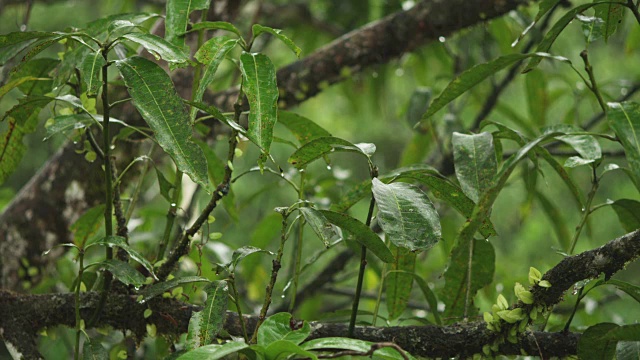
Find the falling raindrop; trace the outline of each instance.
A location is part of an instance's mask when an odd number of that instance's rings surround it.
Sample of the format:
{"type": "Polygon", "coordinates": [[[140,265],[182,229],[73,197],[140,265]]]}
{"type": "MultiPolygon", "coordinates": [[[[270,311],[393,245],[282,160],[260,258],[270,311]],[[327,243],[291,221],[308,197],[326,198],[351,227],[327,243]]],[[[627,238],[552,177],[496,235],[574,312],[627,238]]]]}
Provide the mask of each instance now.
{"type": "Polygon", "coordinates": [[[331,165],[327,165],[326,169],[327,167],[327,170],[331,170],[332,169],[331,165]]]}

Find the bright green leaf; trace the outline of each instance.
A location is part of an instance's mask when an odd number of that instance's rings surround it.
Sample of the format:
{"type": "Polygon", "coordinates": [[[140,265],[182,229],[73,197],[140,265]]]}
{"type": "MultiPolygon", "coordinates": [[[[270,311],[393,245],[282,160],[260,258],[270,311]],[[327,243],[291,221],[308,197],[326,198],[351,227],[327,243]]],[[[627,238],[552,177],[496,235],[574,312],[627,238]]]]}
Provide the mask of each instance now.
{"type": "Polygon", "coordinates": [[[264,347],[264,355],[267,360],[282,360],[290,358],[293,354],[298,356],[296,357],[313,360],[317,360],[317,356],[313,353],[302,349],[299,345],[290,341],[284,340],[278,340],[261,346],[264,347]]]}
{"type": "MultiPolygon", "coordinates": [[[[162,38],[152,34],[142,33],[129,33],[122,36],[122,38],[135,42],[142,46],[159,60],[161,58],[170,63],[177,64],[187,62],[189,57],[182,49],[162,38]]],[[[128,60],[122,60],[126,62],[128,60]]]]}
{"type": "Polygon", "coordinates": [[[303,168],[313,161],[331,153],[331,152],[340,151],[356,152],[365,155],[368,159],[369,155],[356,145],[346,140],[330,136],[328,137],[319,137],[312,140],[302,146],[289,157],[289,162],[299,169],[303,168]]]}
{"type": "Polygon", "coordinates": [[[179,48],[183,48],[185,44],[184,34],[189,23],[191,13],[196,10],[205,10],[209,8],[210,0],[167,0],[166,5],[165,34],[166,40],[179,48]]]}
{"type": "Polygon", "coordinates": [[[187,345],[192,349],[208,345],[213,343],[224,324],[226,314],[228,299],[228,286],[226,281],[215,281],[208,284],[204,289],[207,294],[207,298],[203,310],[193,313],[189,323],[189,328],[187,338],[187,345]]]}
{"type": "Polygon", "coordinates": [[[286,127],[296,138],[301,145],[303,145],[314,139],[321,137],[331,137],[330,133],[309,119],[298,114],[291,112],[279,110],[278,115],[278,122],[286,127]]]}
{"type": "Polygon", "coordinates": [[[318,236],[327,249],[331,243],[341,237],[341,235],[337,227],[328,221],[322,213],[315,209],[308,207],[299,207],[298,209],[303,215],[307,223],[318,236]]]}
{"type": "Polygon", "coordinates": [[[203,346],[196,349],[190,351],[178,357],[178,360],[204,360],[202,359],[213,360],[220,359],[226,356],[238,352],[250,346],[243,342],[236,341],[232,341],[221,345],[215,344],[203,346]]]}
{"type": "Polygon", "coordinates": [[[492,135],[487,132],[469,135],[454,132],[452,140],[456,176],[460,183],[462,189],[467,196],[477,203],[480,195],[493,185],[493,180],[497,171],[497,165],[492,135]]]}
{"type": "Polygon", "coordinates": [[[268,317],[258,330],[258,335],[257,337],[258,345],[267,346],[272,343],[279,340],[286,340],[297,345],[303,342],[307,338],[311,331],[309,323],[306,320],[300,329],[292,330],[290,320],[291,322],[291,314],[287,313],[279,313],[268,317]]]}
{"type": "Polygon", "coordinates": [[[290,39],[282,33],[282,30],[260,25],[255,23],[252,27],[252,31],[254,39],[258,37],[262,33],[268,33],[274,36],[286,45],[290,49],[294,52],[295,56],[299,58],[302,50],[290,39]]]}

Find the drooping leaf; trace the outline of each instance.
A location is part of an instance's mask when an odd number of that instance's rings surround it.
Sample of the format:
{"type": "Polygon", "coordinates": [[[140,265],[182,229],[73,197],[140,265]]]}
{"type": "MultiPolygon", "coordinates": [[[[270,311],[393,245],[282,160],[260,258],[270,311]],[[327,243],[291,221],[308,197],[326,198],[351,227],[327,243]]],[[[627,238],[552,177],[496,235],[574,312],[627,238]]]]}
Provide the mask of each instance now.
{"type": "Polygon", "coordinates": [[[27,31],[23,32],[12,32],[5,35],[0,35],[0,65],[4,65],[8,60],[16,56],[25,49],[34,43],[41,40],[60,36],[56,33],[37,31],[27,31]]]}
{"type": "Polygon", "coordinates": [[[155,137],[159,144],[172,158],[180,171],[189,175],[193,181],[204,187],[208,192],[212,190],[207,178],[207,164],[206,159],[202,151],[192,140],[191,128],[188,114],[169,77],[164,70],[154,63],[141,57],[135,56],[124,60],[117,60],[116,65],[122,74],[130,94],[134,100],[134,104],[144,119],[155,133],[155,137]]]}
{"type": "Polygon", "coordinates": [[[327,137],[319,137],[312,140],[303,145],[290,156],[288,162],[292,164],[299,169],[303,168],[310,163],[332,152],[339,151],[343,151],[360,153],[368,158],[369,155],[356,145],[346,140],[329,136],[327,137]]]}
{"type": "Polygon", "coordinates": [[[122,38],[132,41],[144,47],[148,51],[156,57],[157,60],[161,58],[166,61],[173,64],[180,64],[188,61],[189,57],[182,48],[178,47],[164,39],[155,35],[146,33],[129,33],[122,36],[122,38]]]}
{"type": "Polygon", "coordinates": [[[588,135],[571,135],[571,133],[583,133],[584,130],[576,126],[565,124],[559,124],[543,128],[543,133],[562,132],[568,135],[556,136],[557,139],[571,146],[583,159],[590,160],[596,160],[601,158],[602,154],[600,146],[594,136],[588,135]]]}
{"type": "Polygon", "coordinates": [[[430,105],[428,109],[422,116],[421,120],[416,125],[416,127],[426,127],[430,117],[447,104],[455,99],[488,77],[505,68],[511,65],[528,58],[538,59],[538,62],[544,58],[570,63],[568,59],[562,57],[554,56],[541,52],[529,54],[511,54],[502,56],[487,63],[479,64],[463,72],[447,85],[443,91],[430,105]]]}
{"type": "Polygon", "coordinates": [[[175,188],[175,186],[170,182],[166,179],[166,178],[158,168],[156,168],[156,174],[158,181],[161,196],[170,203],[172,201],[172,197],[170,193],[171,190],[175,188]]]}
{"type": "MultiPolygon", "coordinates": [[[[215,37],[209,40],[202,45],[195,54],[195,58],[204,65],[204,69],[193,99],[194,102],[200,102],[208,86],[212,83],[215,74],[220,64],[228,52],[234,48],[239,40],[221,36],[219,37],[215,37]]],[[[195,109],[192,109],[192,118],[195,113],[195,109]]]]}
{"type": "Polygon", "coordinates": [[[575,17],[582,23],[582,28],[586,43],[589,44],[603,37],[605,30],[605,24],[604,20],[598,17],[585,16],[579,14],[575,17]]]}
{"type": "Polygon", "coordinates": [[[143,285],[145,281],[145,277],[135,269],[129,264],[125,262],[119,260],[113,259],[108,259],[110,260],[105,260],[99,263],[99,267],[107,270],[113,274],[115,278],[116,278],[126,285],[132,285],[137,288],[143,285]]]}
{"type": "Polygon", "coordinates": [[[167,291],[183,284],[198,282],[209,282],[209,279],[203,277],[197,276],[188,276],[184,277],[181,277],[157,283],[143,289],[139,294],[142,298],[140,299],[140,303],[144,303],[157,296],[162,294],[167,291]]]}
{"type": "Polygon", "coordinates": [[[621,199],[614,201],[611,205],[616,213],[621,224],[625,231],[630,232],[640,228],[640,202],[630,199],[621,199]]]}
{"type": "Polygon", "coordinates": [[[184,48],[185,44],[184,34],[189,23],[189,17],[192,12],[196,10],[204,10],[209,8],[210,0],[168,0],[166,4],[165,35],[166,40],[179,48],[184,48]]]}
{"type": "Polygon", "coordinates": [[[243,90],[248,99],[250,109],[249,116],[248,137],[258,144],[263,151],[268,155],[273,136],[273,129],[277,120],[277,110],[278,90],[276,82],[276,74],[274,65],[266,55],[262,54],[254,54],[243,52],[240,57],[242,76],[243,74],[243,90]]]}
{"type": "Polygon", "coordinates": [[[125,238],[120,236],[107,236],[94,243],[96,245],[102,245],[112,247],[118,247],[125,251],[129,256],[133,260],[141,264],[155,279],[154,269],[152,264],[142,255],[137,251],[128,245],[125,238]]]}
{"type": "Polygon", "coordinates": [[[282,30],[269,27],[257,24],[252,25],[252,32],[254,39],[258,37],[261,33],[268,33],[274,36],[282,42],[299,58],[302,51],[292,40],[282,33],[282,30]]]}
{"type": "Polygon", "coordinates": [[[525,86],[529,117],[532,122],[538,126],[544,126],[546,122],[546,112],[549,104],[549,100],[547,90],[547,85],[545,75],[542,71],[531,71],[525,77],[525,86]]]}
{"type": "MultiPolygon", "coordinates": [[[[43,80],[46,78],[51,78],[50,73],[57,67],[60,62],[59,60],[50,58],[36,58],[24,64],[15,72],[11,76],[12,81],[24,78],[38,78],[38,81],[28,82],[22,83],[18,85],[19,90],[23,92],[26,95],[43,95],[50,92],[52,89],[53,80],[43,80]]],[[[8,85],[7,83],[3,88],[8,85]]],[[[4,93],[0,95],[4,96],[4,93]]]]}
{"type": "Polygon", "coordinates": [[[462,189],[467,196],[477,203],[480,196],[485,190],[493,185],[493,180],[497,171],[497,165],[493,143],[493,138],[491,134],[487,132],[469,135],[454,132],[452,140],[456,176],[460,183],[462,189]]]}
{"type": "Polygon", "coordinates": [[[244,342],[236,341],[232,341],[221,345],[215,344],[203,346],[192,350],[178,357],[178,360],[204,360],[202,359],[214,360],[223,358],[228,355],[232,354],[247,348],[249,345],[244,342]]]}
{"type": "Polygon", "coordinates": [[[244,48],[246,45],[242,37],[242,33],[232,24],[228,22],[220,21],[203,21],[197,23],[192,26],[192,30],[199,30],[203,29],[210,30],[223,30],[231,32],[238,36],[240,42],[244,48]]]}
{"type": "Polygon", "coordinates": [[[213,343],[224,324],[228,300],[228,286],[226,281],[215,281],[206,285],[204,289],[207,294],[207,298],[203,310],[193,313],[189,323],[187,342],[189,348],[193,349],[213,343]]]}
{"type": "Polygon", "coordinates": [[[542,193],[536,190],[535,195],[548,219],[552,224],[560,245],[562,249],[568,250],[570,246],[571,236],[562,212],[542,193]]]}
{"type": "Polygon", "coordinates": [[[293,330],[291,324],[291,314],[287,313],[279,313],[268,317],[258,330],[257,341],[258,345],[267,346],[272,343],[279,340],[286,340],[297,345],[303,342],[308,337],[311,332],[311,328],[308,322],[304,321],[303,325],[299,329],[293,330]]]}
{"type": "Polygon", "coordinates": [[[109,355],[106,350],[98,340],[92,338],[88,338],[84,343],[83,348],[83,360],[109,360],[109,355]]]}
{"type": "Polygon", "coordinates": [[[214,117],[242,135],[247,136],[246,130],[239,124],[229,117],[224,115],[221,111],[214,106],[206,106],[205,104],[198,102],[184,101],[189,105],[214,117]]]}
{"type": "Polygon", "coordinates": [[[394,262],[394,256],[377,234],[372,231],[369,227],[356,219],[346,214],[325,210],[320,210],[321,213],[332,223],[340,227],[344,230],[352,234],[357,242],[364,246],[384,262],[389,263],[394,262]]]}
{"type": "Polygon", "coordinates": [[[401,316],[407,306],[410,296],[413,283],[413,277],[411,274],[414,272],[416,260],[416,253],[405,248],[397,247],[392,244],[390,249],[394,255],[395,260],[391,265],[391,269],[386,275],[384,281],[386,289],[386,302],[389,320],[394,320],[401,316]]]}
{"type": "Polygon", "coordinates": [[[437,212],[428,198],[420,189],[413,185],[405,183],[396,183],[386,184],[375,178],[372,181],[372,190],[379,210],[378,219],[380,225],[391,242],[397,246],[408,249],[412,251],[427,250],[434,246],[441,239],[441,230],[439,218],[437,212]]]}
{"type": "MultiPolygon", "coordinates": [[[[552,27],[544,36],[536,48],[535,53],[547,53],[559,35],[570,22],[579,14],[592,7],[593,7],[598,3],[589,3],[577,6],[565,13],[552,27]]],[[[532,57],[523,71],[523,74],[534,69],[541,61],[544,57],[532,57]]]]}
{"type": "MultiPolygon", "coordinates": [[[[225,168],[226,164],[219,158],[215,152],[207,143],[195,138],[195,142],[201,147],[207,160],[209,178],[211,183],[216,184],[220,184],[224,178],[225,168]]],[[[222,199],[222,204],[229,215],[234,221],[238,221],[238,211],[236,207],[235,193],[231,187],[228,192],[222,199]]]]}
{"type": "Polygon", "coordinates": [[[563,0],[542,0],[539,4],[538,12],[535,17],[534,21],[536,22],[540,20],[545,14],[555,6],[563,0]]]}
{"type": "Polygon", "coordinates": [[[614,279],[610,279],[603,283],[604,284],[613,285],[617,288],[623,291],[633,298],[636,302],[640,303],[640,286],[639,286],[622,281],[614,279]]]}
{"type": "Polygon", "coordinates": [[[493,246],[487,240],[472,240],[473,244],[471,267],[471,280],[468,279],[469,271],[468,267],[470,250],[467,242],[464,246],[457,246],[453,249],[450,257],[451,261],[445,275],[446,282],[439,298],[445,303],[445,317],[456,321],[465,314],[465,308],[467,304],[467,293],[469,293],[469,307],[466,311],[466,316],[475,316],[478,310],[473,305],[473,298],[478,291],[492,282],[495,269],[495,252],[493,246]],[[470,285],[469,289],[466,287],[470,285]]]}
{"type": "Polygon", "coordinates": [[[442,321],[438,309],[438,302],[435,294],[424,279],[413,272],[412,276],[417,283],[426,300],[429,305],[429,308],[434,317],[435,321],[437,325],[442,325],[442,321]]]}
{"type": "Polygon", "coordinates": [[[236,268],[239,262],[246,257],[253,254],[262,253],[267,254],[273,256],[274,254],[273,252],[255,247],[251,246],[244,246],[235,250],[232,254],[231,261],[227,265],[233,273],[236,268]]]}
{"type": "Polygon", "coordinates": [[[619,25],[622,21],[624,17],[624,13],[626,9],[625,4],[620,2],[607,2],[607,3],[595,6],[594,8],[595,12],[595,17],[602,19],[604,21],[603,34],[605,42],[615,33],[619,25]]]}
{"type": "MultiPolygon", "coordinates": [[[[326,337],[328,338],[313,339],[302,344],[301,347],[306,350],[340,349],[350,350],[365,353],[370,350],[373,343],[358,339],[354,339],[343,337],[326,337]]],[[[386,360],[405,360],[405,358],[395,349],[387,347],[383,347],[375,352],[373,358],[380,358],[386,360]]],[[[416,360],[411,354],[405,352],[405,355],[411,360],[416,360]]]]}
{"type": "Polygon", "coordinates": [[[607,334],[611,330],[619,327],[618,325],[611,323],[600,323],[590,327],[582,334],[578,343],[578,354],[579,358],[587,360],[604,359],[612,359],[615,353],[616,343],[615,341],[605,340],[607,341],[602,340],[603,336],[607,334]]]}
{"type": "Polygon", "coordinates": [[[341,235],[338,228],[327,220],[324,215],[317,210],[309,207],[301,207],[297,209],[303,214],[306,221],[327,248],[329,247],[332,242],[341,237],[341,235]]]}
{"type": "Polygon", "coordinates": [[[331,137],[330,133],[309,119],[298,114],[291,112],[279,110],[278,115],[278,122],[286,127],[297,139],[300,145],[303,145],[319,137],[331,137]]]}
{"type": "Polygon", "coordinates": [[[80,70],[83,76],[82,77],[87,87],[87,95],[92,96],[97,95],[98,91],[102,85],[101,76],[102,68],[106,63],[106,61],[102,55],[101,51],[96,51],[88,54],[82,62],[80,66],[80,70]]]}
{"type": "Polygon", "coordinates": [[[94,235],[100,228],[104,219],[105,205],[101,204],[93,207],[89,209],[82,215],[70,226],[70,230],[74,233],[74,243],[82,248],[90,236],[94,235]]]}
{"type": "Polygon", "coordinates": [[[633,102],[623,102],[621,103],[608,103],[609,108],[607,114],[609,126],[613,129],[620,141],[624,149],[627,160],[635,178],[635,182],[636,186],[640,186],[640,104],[633,102]]]}

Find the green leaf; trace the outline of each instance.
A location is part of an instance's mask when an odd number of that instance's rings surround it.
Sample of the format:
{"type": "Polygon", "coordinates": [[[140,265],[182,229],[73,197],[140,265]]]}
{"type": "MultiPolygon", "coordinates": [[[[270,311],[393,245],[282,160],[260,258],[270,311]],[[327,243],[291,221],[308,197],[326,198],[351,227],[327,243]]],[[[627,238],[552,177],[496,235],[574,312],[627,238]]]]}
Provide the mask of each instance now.
{"type": "Polygon", "coordinates": [[[302,50],[290,39],[282,33],[282,30],[260,25],[255,23],[252,27],[252,32],[254,40],[258,36],[263,33],[268,33],[274,36],[286,45],[289,49],[293,51],[295,55],[299,58],[302,50]]]}
{"type": "Polygon", "coordinates": [[[309,119],[298,114],[291,112],[279,110],[278,115],[278,122],[286,127],[297,139],[300,145],[303,145],[319,137],[331,137],[330,133],[309,119]]]}
{"type": "Polygon", "coordinates": [[[126,285],[132,285],[137,288],[142,286],[145,281],[145,277],[130,265],[128,263],[118,260],[112,259],[102,261],[98,264],[100,268],[104,268],[113,274],[115,278],[116,278],[126,285]]]}
{"type": "Polygon", "coordinates": [[[125,251],[129,256],[132,259],[140,264],[155,278],[154,268],[148,260],[138,252],[132,248],[128,245],[125,238],[120,236],[108,236],[101,239],[95,243],[90,245],[102,245],[112,247],[118,247],[125,251]]]}
{"type": "MultiPolygon", "coordinates": [[[[558,36],[571,21],[579,14],[592,7],[593,7],[598,3],[589,3],[580,5],[566,12],[553,26],[545,35],[536,48],[535,53],[547,53],[558,36]]],[[[541,61],[544,57],[532,57],[525,68],[522,72],[525,73],[534,69],[541,61]]]]}
{"type": "Polygon", "coordinates": [[[268,317],[258,330],[257,341],[258,345],[267,346],[272,343],[279,340],[285,340],[293,343],[297,345],[303,342],[309,335],[311,331],[311,327],[307,321],[305,321],[302,327],[296,330],[292,330],[291,323],[291,314],[287,313],[279,313],[268,317]]]}
{"type": "Polygon", "coordinates": [[[124,78],[127,87],[136,107],[147,123],[155,133],[155,137],[159,144],[172,158],[180,171],[189,175],[192,180],[211,192],[211,187],[207,178],[207,166],[206,159],[202,151],[192,140],[191,128],[188,114],[169,77],[163,69],[151,61],[136,56],[123,60],[118,60],[116,64],[124,78]]]}
{"type": "Polygon", "coordinates": [[[224,358],[226,356],[237,352],[247,348],[249,345],[243,342],[236,341],[232,341],[221,345],[215,344],[203,346],[193,350],[189,351],[177,358],[180,360],[201,360],[205,359],[212,360],[224,358]]]}
{"type": "Polygon", "coordinates": [[[625,292],[626,293],[639,303],[640,303],[640,287],[629,283],[614,279],[611,279],[603,283],[604,284],[614,285],[617,288],[625,292]]]}
{"type": "Polygon", "coordinates": [[[617,343],[616,352],[616,360],[635,360],[640,359],[640,341],[621,341],[617,343]]]}
{"type": "Polygon", "coordinates": [[[320,210],[321,213],[332,223],[340,227],[344,230],[352,234],[357,242],[364,246],[384,262],[389,263],[394,262],[394,256],[377,234],[372,231],[368,226],[346,214],[325,210],[320,210]]]}
{"type": "Polygon", "coordinates": [[[296,168],[301,169],[313,161],[331,153],[331,152],[340,151],[354,152],[359,153],[369,158],[369,154],[356,144],[350,142],[339,138],[329,136],[327,137],[319,137],[312,140],[302,146],[289,157],[288,162],[295,166],[296,168]]]}
{"type": "Polygon", "coordinates": [[[105,210],[105,205],[101,204],[88,209],[83,215],[70,226],[70,230],[74,233],[74,244],[78,245],[82,249],[88,238],[96,233],[100,228],[104,220],[105,210]]]}
{"type": "Polygon", "coordinates": [[[157,177],[160,190],[160,193],[163,198],[169,202],[173,201],[171,196],[170,191],[175,188],[174,184],[173,184],[166,179],[166,178],[158,168],[156,168],[156,175],[157,177]]]}
{"type": "Polygon", "coordinates": [[[92,338],[88,338],[84,343],[83,348],[83,360],[109,360],[109,355],[105,348],[101,344],[98,340],[92,338]]]}
{"type": "Polygon", "coordinates": [[[162,38],[152,34],[142,33],[129,33],[122,36],[122,38],[126,39],[139,44],[158,59],[162,58],[164,60],[170,63],[175,64],[183,63],[189,61],[189,56],[182,49],[162,38]]]}
{"type": "Polygon", "coordinates": [[[34,113],[26,118],[26,120],[18,121],[11,118],[5,130],[0,135],[0,184],[4,183],[8,176],[12,174],[17,167],[26,150],[23,140],[24,136],[35,131],[38,123],[38,114],[34,113]],[[22,126],[17,122],[23,122],[22,126]]]}
{"type": "Polygon", "coordinates": [[[386,289],[386,302],[389,320],[394,320],[401,316],[405,309],[410,298],[413,281],[412,273],[414,272],[416,260],[416,253],[404,248],[398,247],[391,245],[391,250],[394,255],[395,261],[391,264],[391,269],[386,275],[384,281],[386,289]]]}
{"type": "Polygon", "coordinates": [[[250,110],[249,115],[248,137],[258,145],[268,155],[273,136],[273,129],[277,120],[277,110],[278,90],[276,82],[276,74],[274,66],[271,61],[266,55],[260,54],[254,54],[243,52],[240,57],[243,80],[242,89],[248,98],[250,110]]]}
{"type": "Polygon", "coordinates": [[[560,245],[562,249],[568,250],[570,246],[571,233],[569,231],[563,213],[542,193],[536,190],[535,195],[540,203],[545,214],[552,224],[560,245]]]}
{"type": "Polygon", "coordinates": [[[563,0],[542,0],[539,4],[538,12],[535,17],[534,21],[536,22],[540,20],[545,14],[560,2],[563,0]]]}
{"type": "MultiPolygon", "coordinates": [[[[221,36],[219,37],[215,37],[209,40],[202,45],[195,54],[195,58],[204,65],[204,69],[193,99],[194,102],[198,102],[202,101],[203,96],[208,86],[212,83],[215,74],[220,64],[224,59],[227,53],[235,47],[238,42],[238,39],[232,39],[228,37],[221,36]]],[[[195,109],[192,109],[192,118],[195,113],[195,109]]]]}
{"type": "MultiPolygon", "coordinates": [[[[224,179],[225,168],[226,164],[218,157],[213,148],[212,148],[204,142],[196,138],[195,141],[200,147],[204,153],[208,166],[208,173],[211,184],[220,184],[224,179]]],[[[234,221],[238,221],[238,211],[236,208],[235,194],[232,188],[222,199],[222,204],[229,215],[234,221]]]]}
{"type": "MultiPolygon", "coordinates": [[[[60,63],[60,61],[56,59],[46,58],[36,58],[22,65],[17,71],[12,74],[11,79],[13,81],[23,78],[38,78],[38,81],[28,82],[19,84],[18,87],[25,95],[43,95],[50,92],[52,89],[53,80],[42,80],[45,78],[51,78],[50,74],[60,63]]],[[[3,86],[3,89],[10,84],[8,83],[3,86]]],[[[6,95],[3,92],[1,96],[6,95]]]]}
{"type": "Polygon", "coordinates": [[[603,37],[605,30],[605,24],[604,20],[598,17],[591,17],[578,14],[576,17],[582,24],[582,28],[586,43],[589,44],[603,37]]]}
{"type": "Polygon", "coordinates": [[[596,17],[601,18],[604,22],[603,35],[606,43],[608,41],[609,37],[613,35],[616,31],[619,25],[622,21],[624,17],[624,12],[626,8],[624,3],[618,2],[609,2],[604,4],[598,5],[594,7],[596,17]]]}
{"type": "Polygon", "coordinates": [[[14,32],[4,35],[0,35],[0,65],[4,65],[8,60],[16,56],[25,49],[37,41],[49,38],[56,37],[57,33],[37,31],[27,31],[23,32],[14,32]]]}
{"type": "Polygon", "coordinates": [[[187,339],[187,346],[192,349],[208,345],[213,343],[224,324],[228,301],[228,286],[226,281],[215,281],[208,284],[204,289],[207,294],[207,298],[203,310],[193,313],[189,323],[187,339]]]}
{"type": "Polygon", "coordinates": [[[381,227],[392,243],[399,247],[406,248],[412,251],[427,250],[434,246],[441,239],[441,228],[438,214],[427,196],[416,186],[405,183],[399,183],[385,184],[374,177],[372,190],[379,210],[377,217],[381,227]]]}
{"type": "Polygon", "coordinates": [[[88,54],[82,62],[80,66],[80,70],[83,76],[82,77],[87,87],[87,96],[96,96],[102,84],[101,77],[102,67],[107,63],[99,49],[98,51],[88,54]]]}
{"type": "Polygon", "coordinates": [[[166,40],[179,48],[183,48],[185,44],[184,34],[189,23],[189,17],[192,12],[196,10],[204,10],[209,8],[210,0],[168,0],[166,4],[165,35],[166,40]]]}
{"type": "MultiPolygon", "coordinates": [[[[301,347],[306,350],[340,349],[349,350],[365,353],[369,351],[374,343],[362,340],[343,337],[329,337],[325,338],[316,339],[305,342],[301,347]]],[[[379,357],[385,360],[404,360],[404,357],[395,349],[387,347],[383,347],[376,351],[373,357],[374,359],[379,357]]],[[[409,352],[404,354],[411,360],[416,360],[409,352]]]]}
{"type": "Polygon", "coordinates": [[[307,223],[318,236],[327,249],[332,242],[341,237],[340,233],[336,226],[329,222],[323,214],[317,210],[309,207],[299,207],[298,209],[303,215],[307,223]]]}
{"type": "Polygon", "coordinates": [[[298,355],[298,357],[306,359],[317,360],[317,356],[315,354],[308,351],[304,350],[298,345],[290,341],[282,340],[277,340],[267,345],[257,346],[258,349],[264,348],[264,355],[267,360],[277,360],[290,358],[293,355],[298,355]]]}
{"type": "Polygon", "coordinates": [[[471,280],[468,279],[469,251],[470,253],[469,244],[465,243],[466,246],[456,246],[452,251],[450,258],[450,263],[445,273],[445,286],[442,290],[440,298],[446,305],[445,312],[445,317],[456,321],[465,314],[466,298],[467,291],[470,295],[469,302],[469,307],[466,312],[467,316],[475,316],[478,310],[473,305],[473,298],[478,291],[493,281],[493,277],[495,270],[495,252],[493,246],[486,240],[473,240],[473,255],[471,265],[471,280]],[[470,284],[470,288],[466,287],[470,284]]]}
{"type": "Polygon", "coordinates": [[[544,53],[535,53],[531,54],[511,54],[500,57],[487,63],[479,64],[463,72],[447,85],[445,89],[430,105],[426,113],[422,115],[420,122],[416,124],[416,127],[426,127],[429,118],[447,104],[455,99],[488,77],[505,68],[515,63],[528,58],[538,59],[538,62],[544,58],[556,60],[563,62],[570,63],[568,59],[544,53]]]}
{"type": "Polygon", "coordinates": [[[252,254],[260,253],[264,253],[273,256],[274,254],[273,252],[255,247],[251,246],[244,246],[235,250],[232,255],[231,260],[227,265],[233,273],[234,272],[239,262],[246,257],[252,254]]]}
{"type": "Polygon", "coordinates": [[[542,129],[543,134],[546,134],[556,132],[562,132],[568,135],[557,136],[556,139],[561,141],[572,147],[583,159],[590,160],[597,160],[601,158],[602,154],[600,146],[595,137],[590,135],[571,135],[571,133],[584,133],[584,130],[576,126],[564,124],[557,125],[553,125],[542,129]]]}
{"type": "Polygon", "coordinates": [[[616,213],[621,224],[625,231],[630,232],[640,228],[640,202],[635,200],[627,199],[622,199],[614,201],[611,205],[616,213]]]}
{"type": "Polygon", "coordinates": [[[240,31],[232,24],[227,22],[221,21],[202,21],[204,22],[199,22],[193,25],[192,30],[199,30],[203,29],[210,30],[223,30],[231,32],[238,36],[240,41],[244,44],[244,40],[242,40],[242,35],[240,31]]]}
{"type": "Polygon", "coordinates": [[[456,176],[460,183],[462,189],[466,195],[477,204],[480,195],[493,185],[493,180],[497,171],[497,165],[492,135],[487,132],[469,135],[454,132],[452,140],[456,176]]]}
{"type": "Polygon", "coordinates": [[[410,126],[414,127],[413,126],[420,121],[421,117],[428,109],[429,103],[433,96],[431,88],[416,88],[410,98],[406,114],[406,119],[410,126]]]}
{"type": "Polygon", "coordinates": [[[618,325],[611,323],[600,323],[590,327],[582,334],[578,343],[578,355],[580,359],[590,360],[601,359],[612,359],[615,353],[616,343],[615,341],[605,340],[601,339],[611,330],[619,327],[618,325]]]}
{"type": "Polygon", "coordinates": [[[154,284],[146,288],[139,292],[139,294],[142,298],[141,297],[140,303],[144,303],[155,297],[164,293],[164,292],[184,284],[198,282],[208,282],[210,281],[206,278],[198,276],[186,276],[165,281],[154,284]]]}
{"type": "Polygon", "coordinates": [[[544,126],[546,122],[546,112],[549,105],[549,100],[547,90],[547,84],[545,74],[541,71],[535,71],[528,73],[525,77],[525,86],[528,109],[531,122],[532,122],[538,126],[544,126]]]}
{"type": "Polygon", "coordinates": [[[246,130],[232,119],[230,117],[226,116],[218,109],[214,106],[206,106],[205,104],[197,102],[185,101],[189,105],[198,109],[210,115],[211,115],[231,128],[235,130],[240,134],[246,136],[247,134],[246,130]]]}
{"type": "Polygon", "coordinates": [[[636,185],[640,190],[640,110],[640,104],[633,102],[623,102],[621,103],[608,103],[609,110],[607,114],[609,126],[613,129],[620,141],[624,149],[629,166],[634,175],[636,185]]]}
{"type": "Polygon", "coordinates": [[[437,325],[442,325],[442,321],[439,314],[438,309],[438,302],[436,296],[427,283],[423,278],[414,273],[412,275],[414,279],[418,284],[419,287],[425,298],[434,317],[435,321],[437,325]]]}

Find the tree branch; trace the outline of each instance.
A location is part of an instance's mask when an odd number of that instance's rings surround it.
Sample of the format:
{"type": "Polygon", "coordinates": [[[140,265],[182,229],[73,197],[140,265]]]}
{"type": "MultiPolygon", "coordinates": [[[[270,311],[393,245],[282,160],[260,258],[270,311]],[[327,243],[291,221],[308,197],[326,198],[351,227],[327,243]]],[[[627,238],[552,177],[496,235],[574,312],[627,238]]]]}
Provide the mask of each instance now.
{"type": "MultiPolygon", "coordinates": [[[[469,322],[440,327],[433,325],[426,326],[376,327],[357,327],[354,336],[359,339],[377,342],[392,340],[406,351],[416,356],[439,357],[466,357],[482,351],[482,346],[491,343],[495,334],[487,330],[484,322],[469,322]]],[[[0,289],[0,326],[4,340],[14,346],[28,358],[35,358],[39,356],[35,346],[35,338],[40,329],[57,325],[74,326],[74,305],[73,294],[23,295],[0,289]]],[[[533,292],[535,299],[549,305],[557,303],[562,299],[564,292],[568,290],[578,281],[595,278],[603,272],[608,278],[640,256],[640,229],[610,241],[602,247],[567,257],[542,277],[553,285],[549,288],[534,287],[533,292]]],[[[95,326],[110,326],[131,331],[139,340],[145,336],[146,323],[156,324],[158,333],[176,335],[186,332],[192,311],[200,311],[200,307],[170,299],[157,297],[144,304],[137,303],[135,295],[111,294],[95,326]],[[153,315],[146,320],[143,315],[146,307],[153,309],[153,315]]],[[[518,355],[521,348],[529,354],[545,358],[575,355],[580,334],[568,333],[529,332],[524,335],[517,344],[506,344],[499,352],[506,355],[518,355]]],[[[313,330],[309,339],[326,337],[347,336],[347,324],[311,322],[313,330]]],[[[92,292],[83,294],[81,298],[83,317],[90,315],[99,301],[99,293],[92,292]]],[[[228,311],[224,329],[231,335],[241,336],[242,330],[238,316],[228,311]]],[[[247,328],[254,329],[257,321],[257,316],[246,316],[247,328]]]]}

